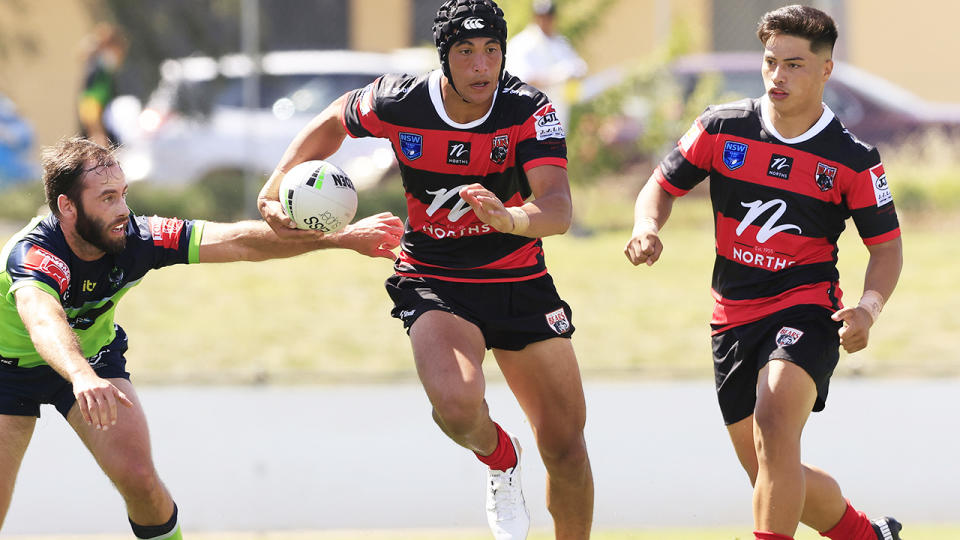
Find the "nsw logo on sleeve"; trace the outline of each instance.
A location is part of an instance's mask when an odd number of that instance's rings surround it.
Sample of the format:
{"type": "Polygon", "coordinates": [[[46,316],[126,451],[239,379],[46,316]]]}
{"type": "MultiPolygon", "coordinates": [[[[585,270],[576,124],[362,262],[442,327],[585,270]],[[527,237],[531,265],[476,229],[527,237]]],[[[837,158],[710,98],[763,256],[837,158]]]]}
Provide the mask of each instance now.
{"type": "Polygon", "coordinates": [[[776,344],[780,347],[786,347],[794,344],[798,342],[804,333],[803,331],[789,327],[782,327],[778,332],[775,339],[776,344]]]}
{"type": "Polygon", "coordinates": [[[38,246],[31,245],[24,258],[23,264],[25,268],[43,274],[57,282],[59,291],[61,295],[66,291],[70,280],[70,270],[67,263],[52,253],[38,246]]]}
{"type": "Polygon", "coordinates": [[[546,321],[553,331],[559,335],[566,333],[571,327],[570,323],[562,307],[552,312],[545,314],[546,321]]]}
{"type": "Polygon", "coordinates": [[[544,140],[550,138],[565,138],[565,133],[554,108],[552,104],[548,103],[535,112],[533,116],[535,123],[535,129],[537,136],[537,140],[544,140]]]}
{"type": "Polygon", "coordinates": [[[744,164],[746,154],[749,148],[747,144],[734,141],[726,141],[723,149],[722,158],[723,163],[731,170],[735,170],[739,168],[744,164]]]}
{"type": "Polygon", "coordinates": [[[882,163],[875,166],[869,170],[878,207],[882,206],[893,201],[889,188],[882,163]]]}
{"type": "Polygon", "coordinates": [[[420,158],[422,155],[423,139],[422,135],[408,132],[399,132],[398,137],[402,154],[409,160],[414,160],[420,158]]]}

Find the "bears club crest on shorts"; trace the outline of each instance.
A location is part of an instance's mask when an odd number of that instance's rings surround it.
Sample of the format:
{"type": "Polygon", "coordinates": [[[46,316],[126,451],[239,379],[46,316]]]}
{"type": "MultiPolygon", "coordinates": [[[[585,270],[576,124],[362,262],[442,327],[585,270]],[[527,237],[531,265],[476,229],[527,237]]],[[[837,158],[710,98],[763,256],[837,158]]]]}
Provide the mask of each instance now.
{"type": "Polygon", "coordinates": [[[775,341],[779,347],[786,347],[794,344],[798,342],[804,333],[805,332],[789,327],[782,327],[777,334],[775,341]]]}
{"type": "Polygon", "coordinates": [[[563,309],[561,308],[546,314],[545,316],[547,323],[558,335],[562,335],[568,331],[571,326],[563,309]]]}

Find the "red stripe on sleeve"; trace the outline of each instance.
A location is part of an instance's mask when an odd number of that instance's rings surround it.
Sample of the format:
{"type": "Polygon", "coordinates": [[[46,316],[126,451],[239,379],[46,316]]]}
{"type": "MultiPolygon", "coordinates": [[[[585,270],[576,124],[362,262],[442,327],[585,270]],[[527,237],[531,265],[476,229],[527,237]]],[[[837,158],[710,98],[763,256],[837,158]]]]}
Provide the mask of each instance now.
{"type": "Polygon", "coordinates": [[[863,238],[862,240],[865,245],[874,245],[879,244],[895,239],[901,235],[900,229],[899,227],[889,232],[876,236],[868,238],[863,238]]]}
{"type": "Polygon", "coordinates": [[[653,178],[662,188],[673,196],[680,197],[688,193],[690,191],[681,189],[675,186],[668,181],[663,174],[660,166],[658,165],[653,174],[653,178]]]}
{"type": "Polygon", "coordinates": [[[544,157],[531,160],[523,164],[524,171],[528,171],[533,168],[545,165],[554,165],[566,169],[567,165],[567,160],[563,158],[551,157],[544,157]]]}

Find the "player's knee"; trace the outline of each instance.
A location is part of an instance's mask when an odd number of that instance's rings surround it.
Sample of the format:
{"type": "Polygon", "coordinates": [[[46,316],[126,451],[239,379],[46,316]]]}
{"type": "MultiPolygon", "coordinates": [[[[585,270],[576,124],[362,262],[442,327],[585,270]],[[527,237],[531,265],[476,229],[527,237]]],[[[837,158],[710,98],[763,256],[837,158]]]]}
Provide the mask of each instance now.
{"type": "Polygon", "coordinates": [[[538,440],[538,448],[546,468],[552,470],[566,468],[580,469],[588,460],[588,453],[582,431],[560,435],[548,435],[541,433],[538,440]]]}
{"type": "Polygon", "coordinates": [[[125,498],[132,498],[140,500],[152,498],[155,493],[162,491],[162,484],[156,470],[150,462],[130,462],[119,468],[115,469],[111,475],[111,479],[125,498]]]}
{"type": "Polygon", "coordinates": [[[759,462],[769,461],[773,457],[786,455],[798,449],[800,444],[800,434],[788,427],[784,421],[778,421],[776,414],[764,415],[758,413],[755,418],[757,429],[754,440],[757,457],[759,462]]]}
{"type": "Polygon", "coordinates": [[[462,397],[452,397],[454,398],[435,401],[433,414],[438,423],[448,431],[454,434],[466,434],[475,429],[481,417],[483,401],[467,399],[462,397]]]}

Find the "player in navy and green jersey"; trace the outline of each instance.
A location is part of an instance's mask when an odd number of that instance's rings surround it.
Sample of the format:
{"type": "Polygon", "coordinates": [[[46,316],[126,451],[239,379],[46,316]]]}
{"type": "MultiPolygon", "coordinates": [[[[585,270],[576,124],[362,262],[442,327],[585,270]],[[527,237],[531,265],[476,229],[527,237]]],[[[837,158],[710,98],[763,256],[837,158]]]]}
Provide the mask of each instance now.
{"type": "Polygon", "coordinates": [[[314,119],[296,136],[259,198],[261,213],[280,235],[292,234],[277,200],[277,187],[285,171],[308,159],[324,159],[335,152],[345,137],[382,137],[392,142],[406,193],[408,214],[400,256],[385,286],[394,304],[392,315],[402,321],[410,337],[418,374],[433,407],[433,418],[447,436],[472,452],[488,467],[487,519],[497,540],[526,538],[530,519],[520,487],[519,441],[491,419],[486,402],[482,363],[489,348],[530,421],[546,468],[549,506],[558,538],[588,538],[592,521],[593,483],[583,433],[586,407],[577,361],[569,338],[574,330],[570,308],[560,297],[546,268],[541,237],[564,233],[572,220],[564,132],[548,96],[503,71],[507,32],[502,12],[492,0],[448,0],[439,8],[433,28],[442,68],[424,76],[385,75],[366,87],[345,94],[314,119]]]}
{"type": "Polygon", "coordinates": [[[757,33],[764,46],[762,73],[767,93],[763,97],[708,108],[656,169],[636,200],[634,233],[624,250],[632,264],[657,262],[662,249],[658,231],[669,216],[673,202],[709,175],[717,245],[712,290],[716,301],[712,319],[715,375],[720,408],[739,459],[754,484],[755,539],[773,540],[791,539],[800,521],[835,540],[898,540],[900,524],[890,517],[871,522],[846,502],[836,482],[825,471],[800,463],[800,435],[810,412],[824,409],[831,375],[839,359],[839,345],[851,353],[866,347],[869,329],[896,286],[903,259],[897,216],[878,151],[850,135],[821,99],[832,68],[831,54],[838,33],[831,17],[816,9],[790,5],[763,16],[757,33]],[[837,241],[850,216],[869,252],[863,297],[857,307],[842,307],[837,266],[837,241]]]}
{"type": "Polygon", "coordinates": [[[334,235],[279,239],[265,223],[252,221],[227,224],[131,215],[125,203],[127,186],[123,173],[110,150],[83,138],[66,139],[43,153],[43,178],[51,214],[34,220],[7,243],[2,252],[3,268],[0,272],[0,434],[0,526],[10,504],[14,482],[43,403],[53,404],[69,422],[125,499],[132,529],[137,538],[181,539],[176,506],[153,467],[145,418],[125,368],[126,334],[114,321],[115,304],[152,269],[181,263],[222,262],[287,257],[326,247],[345,247],[367,255],[394,259],[390,249],[398,245],[403,222],[387,213],[363,219],[334,235]]]}

